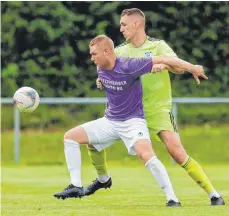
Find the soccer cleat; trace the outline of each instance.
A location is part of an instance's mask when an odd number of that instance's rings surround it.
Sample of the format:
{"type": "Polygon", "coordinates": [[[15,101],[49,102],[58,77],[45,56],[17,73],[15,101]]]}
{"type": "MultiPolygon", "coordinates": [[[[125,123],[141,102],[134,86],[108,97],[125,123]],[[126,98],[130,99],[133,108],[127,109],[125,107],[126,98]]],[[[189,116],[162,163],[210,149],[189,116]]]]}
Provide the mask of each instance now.
{"type": "Polygon", "coordinates": [[[171,207],[180,207],[181,205],[181,203],[180,202],[176,202],[173,200],[169,200],[166,204],[166,206],[171,207]]]}
{"type": "Polygon", "coordinates": [[[112,181],[110,177],[109,180],[107,182],[103,183],[99,182],[98,179],[94,180],[92,184],[88,185],[85,189],[85,195],[88,196],[95,193],[98,190],[102,188],[110,188],[112,185],[112,181]]]}
{"type": "Polygon", "coordinates": [[[82,187],[77,187],[72,184],[71,184],[62,191],[54,194],[54,198],[55,197],[59,199],[63,199],[63,200],[67,198],[80,198],[85,195],[84,188],[82,187]]]}
{"type": "Polygon", "coordinates": [[[222,197],[218,197],[218,198],[213,196],[211,199],[211,204],[212,206],[219,205],[225,205],[225,203],[222,197]]]}

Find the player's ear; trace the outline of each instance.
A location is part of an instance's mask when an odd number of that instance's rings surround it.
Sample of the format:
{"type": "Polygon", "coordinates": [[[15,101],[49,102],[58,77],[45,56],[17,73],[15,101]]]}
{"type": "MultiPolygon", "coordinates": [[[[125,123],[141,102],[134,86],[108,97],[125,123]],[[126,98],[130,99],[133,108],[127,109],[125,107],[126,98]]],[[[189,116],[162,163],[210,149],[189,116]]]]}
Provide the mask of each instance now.
{"type": "Polygon", "coordinates": [[[104,52],[105,55],[109,54],[109,52],[108,48],[106,48],[105,47],[104,52]]]}
{"type": "Polygon", "coordinates": [[[138,28],[139,24],[139,21],[137,19],[134,23],[134,27],[137,28],[138,28]]]}

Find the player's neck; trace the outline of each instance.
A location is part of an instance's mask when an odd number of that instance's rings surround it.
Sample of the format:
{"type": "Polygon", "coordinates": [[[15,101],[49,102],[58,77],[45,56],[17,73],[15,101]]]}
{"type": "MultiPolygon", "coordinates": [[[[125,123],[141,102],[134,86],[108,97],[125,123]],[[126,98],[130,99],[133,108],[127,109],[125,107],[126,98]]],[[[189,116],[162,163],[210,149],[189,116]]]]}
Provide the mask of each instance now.
{"type": "Polygon", "coordinates": [[[136,34],[135,35],[131,41],[132,46],[135,47],[140,47],[145,41],[147,37],[147,36],[145,32],[144,30],[144,32],[140,32],[136,34]]]}
{"type": "Polygon", "coordinates": [[[110,57],[106,65],[105,67],[104,65],[104,69],[111,71],[115,66],[116,62],[116,56],[114,55],[110,57]]]}

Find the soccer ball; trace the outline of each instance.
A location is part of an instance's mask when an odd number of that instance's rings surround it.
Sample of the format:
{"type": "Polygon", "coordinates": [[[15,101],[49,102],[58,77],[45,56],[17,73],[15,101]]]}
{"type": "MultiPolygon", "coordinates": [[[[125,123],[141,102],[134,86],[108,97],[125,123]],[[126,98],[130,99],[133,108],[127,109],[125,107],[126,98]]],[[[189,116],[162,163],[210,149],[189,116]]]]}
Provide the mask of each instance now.
{"type": "Polygon", "coordinates": [[[39,100],[39,96],[36,90],[30,87],[21,87],[23,88],[19,88],[15,93],[13,97],[14,105],[18,108],[20,112],[26,112],[28,113],[32,112],[38,107],[40,99],[39,100]]]}

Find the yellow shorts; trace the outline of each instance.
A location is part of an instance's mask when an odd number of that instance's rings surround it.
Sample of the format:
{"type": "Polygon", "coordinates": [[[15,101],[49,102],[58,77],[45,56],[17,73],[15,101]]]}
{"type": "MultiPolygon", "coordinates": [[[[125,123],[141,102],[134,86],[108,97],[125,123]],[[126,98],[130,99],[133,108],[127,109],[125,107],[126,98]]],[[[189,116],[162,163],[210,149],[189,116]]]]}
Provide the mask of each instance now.
{"type": "Polygon", "coordinates": [[[155,140],[160,140],[159,136],[158,138],[158,133],[163,130],[171,131],[176,132],[178,132],[177,126],[175,122],[173,114],[171,112],[165,111],[167,112],[160,112],[153,114],[151,112],[150,116],[145,116],[147,123],[148,128],[151,136],[152,136],[157,139],[155,140]]]}

